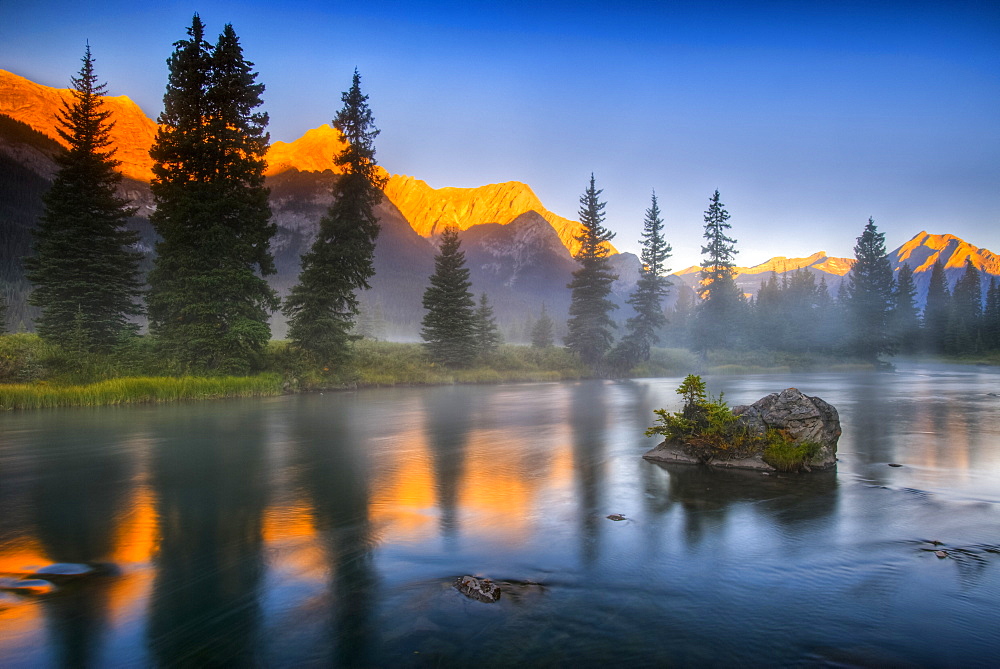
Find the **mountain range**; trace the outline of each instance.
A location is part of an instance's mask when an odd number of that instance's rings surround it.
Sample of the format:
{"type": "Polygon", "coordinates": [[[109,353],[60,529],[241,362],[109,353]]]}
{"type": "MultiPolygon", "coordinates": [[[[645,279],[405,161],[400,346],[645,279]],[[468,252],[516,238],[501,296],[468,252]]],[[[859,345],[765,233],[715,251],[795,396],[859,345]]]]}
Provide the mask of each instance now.
{"type": "MultiPolygon", "coordinates": [[[[488,293],[507,339],[521,340],[544,305],[559,325],[566,319],[570,296],[566,286],[576,265],[573,257],[581,224],[547,210],[528,185],[515,181],[472,188],[433,188],[416,177],[386,174],[385,196],[376,210],[382,227],[376,250],[374,287],[363,295],[364,320],[379,336],[398,339],[416,338],[422,313],[421,297],[432,270],[437,238],[446,225],[458,226],[475,291],[488,293]]],[[[41,210],[41,196],[56,170],[53,158],[60,149],[55,114],[72,92],[40,85],[0,69],[0,282],[10,305],[9,322],[30,324],[32,311],[24,304],[28,287],[18,260],[30,251],[30,231],[41,210]]],[[[323,124],[293,142],[273,142],[269,150],[267,178],[274,221],[279,229],[272,245],[278,271],[270,282],[283,296],[297,280],[300,256],[315,239],[318,221],[331,202],[331,187],[339,172],[332,158],[344,145],[339,132],[323,124]]],[[[122,191],[139,209],[129,225],[139,231],[148,265],[157,238],[148,220],[153,204],[149,188],[152,162],[148,154],[157,126],[125,95],[105,99],[116,123],[111,134],[123,176],[122,191]]],[[[932,263],[941,260],[953,285],[968,259],[985,272],[1000,277],[1000,258],[954,236],[919,233],[889,255],[895,269],[907,262],[914,271],[921,303],[924,297],[932,263]]],[[[737,269],[736,281],[749,296],[774,272],[779,274],[804,268],[825,280],[834,295],[853,260],[829,257],[820,252],[805,258],[775,257],[759,265],[737,269]]],[[[623,306],[639,275],[640,263],[635,254],[619,253],[609,244],[611,263],[620,277],[613,287],[613,299],[623,306]]],[[[679,292],[697,286],[699,266],[675,272],[670,305],[679,292]]],[[[284,324],[278,315],[272,325],[276,338],[284,335],[284,324]]],[[[614,314],[621,321],[630,314],[627,306],[614,314]]]]}

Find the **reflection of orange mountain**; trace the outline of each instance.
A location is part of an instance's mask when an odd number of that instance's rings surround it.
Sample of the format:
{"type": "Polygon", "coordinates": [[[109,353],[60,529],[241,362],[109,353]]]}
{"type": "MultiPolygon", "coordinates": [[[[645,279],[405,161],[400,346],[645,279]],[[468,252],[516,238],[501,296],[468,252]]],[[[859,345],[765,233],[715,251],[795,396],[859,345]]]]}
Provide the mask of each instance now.
{"type": "MultiPolygon", "coordinates": [[[[385,192],[419,234],[428,237],[439,233],[446,225],[455,225],[464,230],[485,223],[507,224],[526,212],[536,211],[555,229],[565,247],[572,252],[580,246],[574,238],[582,229],[578,222],[563,218],[547,210],[526,183],[510,182],[473,188],[432,188],[421,180],[404,176],[392,176],[385,192]]],[[[120,170],[125,176],[142,181],[150,181],[152,162],[148,154],[156,135],[156,124],[129,98],[120,96],[104,98],[115,124],[111,134],[113,144],[117,149],[116,158],[122,162],[120,170]]],[[[0,112],[26,124],[66,145],[57,134],[56,114],[63,102],[72,100],[72,91],[41,86],[12,73],[0,70],[0,112]]],[[[345,146],[341,134],[329,125],[325,124],[309,131],[293,142],[274,141],[267,154],[268,168],[266,173],[271,176],[293,169],[312,172],[341,171],[333,162],[333,156],[345,146]]]]}

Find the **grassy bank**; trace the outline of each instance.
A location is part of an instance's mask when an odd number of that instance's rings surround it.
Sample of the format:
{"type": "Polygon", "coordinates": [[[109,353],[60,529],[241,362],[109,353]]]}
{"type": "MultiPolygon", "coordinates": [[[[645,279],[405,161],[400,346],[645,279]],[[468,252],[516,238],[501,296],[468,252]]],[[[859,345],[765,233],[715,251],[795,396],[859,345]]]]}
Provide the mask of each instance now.
{"type": "MultiPolygon", "coordinates": [[[[564,348],[535,349],[527,346],[505,345],[468,368],[452,369],[433,364],[421,344],[366,341],[355,342],[352,362],[336,369],[311,367],[287,347],[287,342],[272,341],[260,362],[257,377],[187,376],[160,353],[151,340],[140,336],[107,355],[75,354],[45,343],[34,334],[0,335],[0,409],[108,405],[222,397],[273,395],[288,391],[467,383],[499,383],[557,381],[584,378],[595,375],[564,348]]],[[[872,367],[837,357],[765,351],[712,351],[705,357],[681,348],[654,348],[649,361],[619,376],[642,377],[665,377],[692,374],[734,374],[863,369],[872,367]]]]}
{"type": "Polygon", "coordinates": [[[187,400],[232,397],[251,397],[277,395],[282,392],[282,378],[275,374],[262,374],[248,377],[127,377],[80,385],[66,385],[50,384],[44,381],[25,384],[0,384],[0,410],[48,408],[74,406],[100,406],[145,403],[173,402],[187,400]]]}

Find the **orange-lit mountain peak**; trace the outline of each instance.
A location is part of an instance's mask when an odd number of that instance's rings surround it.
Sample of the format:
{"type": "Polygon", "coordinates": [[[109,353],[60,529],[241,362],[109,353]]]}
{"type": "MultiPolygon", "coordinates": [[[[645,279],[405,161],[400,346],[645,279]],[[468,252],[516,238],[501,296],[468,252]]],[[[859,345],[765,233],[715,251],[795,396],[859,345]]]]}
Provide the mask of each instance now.
{"type": "Polygon", "coordinates": [[[329,169],[337,173],[342,173],[342,169],[334,164],[333,157],[345,148],[346,144],[341,133],[328,124],[324,124],[316,128],[309,130],[300,138],[292,142],[275,141],[270,145],[267,155],[268,168],[266,174],[273,175],[292,169],[321,172],[329,169]]]}
{"type": "MultiPolygon", "coordinates": [[[[547,210],[529,186],[520,182],[512,181],[470,188],[446,187],[434,189],[422,180],[403,175],[392,175],[385,189],[385,194],[394,203],[418,234],[427,237],[439,234],[446,226],[454,225],[463,231],[475,225],[491,223],[506,225],[525,212],[534,211],[541,215],[556,231],[562,243],[573,254],[580,247],[575,238],[582,230],[581,223],[558,216],[547,210]]],[[[612,253],[617,253],[614,247],[607,244],[612,253]]]]}
{"type": "MultiPolygon", "coordinates": [[[[58,134],[56,114],[62,107],[63,102],[73,102],[73,92],[69,89],[60,89],[43,86],[12,73],[0,69],[0,112],[26,124],[54,139],[65,147],[66,143],[58,134]]],[[[112,113],[111,120],[115,123],[110,133],[113,146],[117,149],[115,158],[122,162],[119,170],[124,176],[141,181],[149,181],[152,177],[152,162],[148,153],[156,134],[156,124],[146,116],[138,106],[126,96],[104,97],[104,107],[112,113]]]]}
{"type": "Polygon", "coordinates": [[[935,235],[922,231],[899,248],[899,262],[909,264],[915,272],[930,271],[934,263],[940,260],[946,269],[963,269],[968,259],[977,269],[993,274],[1000,274],[1000,258],[987,249],[979,248],[951,234],[935,235]]]}

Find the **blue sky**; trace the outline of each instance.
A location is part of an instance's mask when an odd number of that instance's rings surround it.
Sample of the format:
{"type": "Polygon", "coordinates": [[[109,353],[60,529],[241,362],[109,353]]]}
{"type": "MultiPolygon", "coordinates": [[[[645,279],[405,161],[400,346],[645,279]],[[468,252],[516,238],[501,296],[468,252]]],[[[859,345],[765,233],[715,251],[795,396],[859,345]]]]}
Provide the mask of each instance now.
{"type": "Polygon", "coordinates": [[[637,251],[643,213],[655,188],[675,253],[674,270],[699,262],[704,208],[717,187],[730,213],[740,264],[753,265],[775,255],[800,256],[820,250],[847,257],[870,215],[893,249],[921,230],[954,234],[1000,253],[1000,6],[995,2],[756,2],[377,2],[73,2],[0,0],[0,67],[47,85],[66,87],[88,39],[111,94],[128,94],[153,118],[159,112],[167,74],[165,61],[197,10],[213,38],[231,21],[263,83],[272,139],[290,141],[333,117],[356,66],[382,134],[377,140],[378,159],[390,172],[413,175],[435,186],[474,186],[512,179],[529,183],[548,208],[572,219],[592,171],[607,201],[608,222],[621,249],[637,251]]]}

